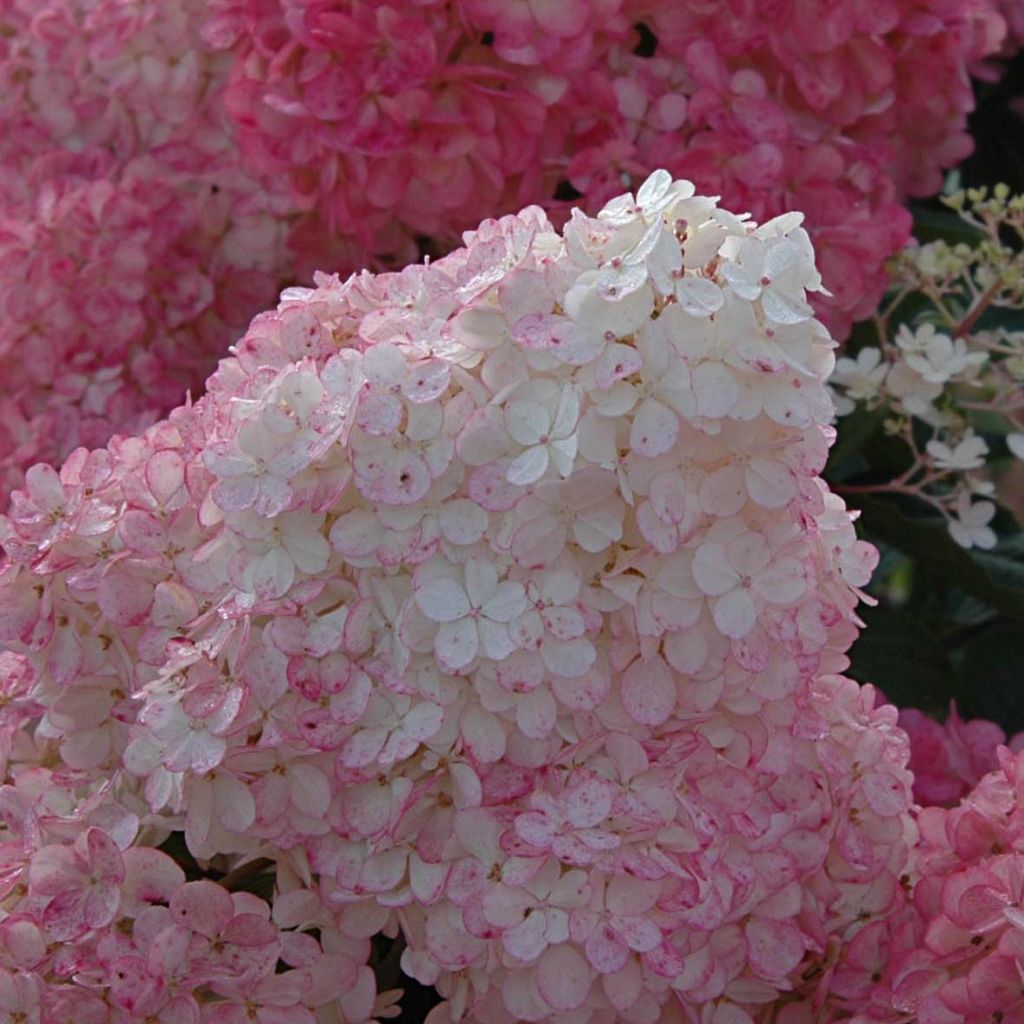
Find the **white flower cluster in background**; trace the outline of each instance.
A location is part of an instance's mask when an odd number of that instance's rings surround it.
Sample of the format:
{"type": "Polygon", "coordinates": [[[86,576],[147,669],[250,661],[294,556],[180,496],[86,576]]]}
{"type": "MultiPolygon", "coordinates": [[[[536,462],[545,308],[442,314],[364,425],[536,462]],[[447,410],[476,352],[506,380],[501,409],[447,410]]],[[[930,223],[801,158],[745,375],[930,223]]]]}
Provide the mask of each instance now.
{"type": "MultiPolygon", "coordinates": [[[[1008,454],[1024,461],[1024,317],[1018,330],[997,318],[999,311],[1024,311],[1024,263],[1019,248],[1024,239],[1024,200],[998,185],[991,196],[983,189],[953,196],[946,200],[976,232],[976,242],[953,245],[938,241],[906,249],[895,264],[895,288],[874,319],[878,343],[862,346],[855,354],[838,359],[830,383],[835,392],[837,413],[844,417],[859,408],[884,415],[887,434],[904,439],[912,458],[906,470],[892,481],[850,489],[917,496],[942,515],[953,538],[964,547],[992,548],[998,539],[989,524],[995,515],[996,486],[988,463],[1008,454]],[[1000,438],[994,445],[981,433],[1000,438]],[[910,307],[909,320],[899,321],[910,307]]],[[[1020,505],[1013,495],[1005,494],[1008,504],[1020,505]]]]}

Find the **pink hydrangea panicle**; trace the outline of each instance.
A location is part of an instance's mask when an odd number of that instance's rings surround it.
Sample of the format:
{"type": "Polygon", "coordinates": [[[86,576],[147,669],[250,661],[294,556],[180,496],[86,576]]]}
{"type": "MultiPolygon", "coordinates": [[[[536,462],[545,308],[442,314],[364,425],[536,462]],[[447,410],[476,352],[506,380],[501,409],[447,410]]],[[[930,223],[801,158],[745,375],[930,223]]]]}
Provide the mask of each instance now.
{"type": "Polygon", "coordinates": [[[882,1012],[885,1006],[924,1021],[963,1021],[967,1024],[987,1024],[994,1020],[1012,1021],[1024,1017],[1024,991],[1019,968],[1022,947],[1020,902],[1024,897],[1024,848],[1021,841],[1021,797],[1024,772],[1021,756],[1001,745],[998,749],[998,767],[986,775],[954,808],[927,807],[919,815],[920,839],[912,861],[914,883],[912,909],[890,922],[887,944],[889,962],[884,971],[882,1000],[866,1020],[893,1020],[882,1012]]]}
{"type": "Polygon", "coordinates": [[[569,199],[579,193],[595,208],[661,165],[765,220],[796,205],[807,213],[829,294],[816,295],[814,305],[842,337],[854,319],[870,316],[887,284],[884,261],[910,238],[906,196],[938,192],[943,171],[970,151],[965,121],[973,100],[966,69],[999,48],[1003,22],[988,0],[896,0],[867,7],[852,0],[809,0],[779,5],[736,0],[716,6],[696,1],[642,4],[613,0],[463,0],[456,4],[373,4],[349,0],[328,13],[312,2],[216,0],[203,29],[208,44],[231,58],[224,106],[236,125],[246,165],[287,181],[296,206],[316,210],[337,231],[356,236],[371,254],[399,257],[417,232],[448,246],[484,216],[541,201],[558,221],[569,214],[569,199]]]}

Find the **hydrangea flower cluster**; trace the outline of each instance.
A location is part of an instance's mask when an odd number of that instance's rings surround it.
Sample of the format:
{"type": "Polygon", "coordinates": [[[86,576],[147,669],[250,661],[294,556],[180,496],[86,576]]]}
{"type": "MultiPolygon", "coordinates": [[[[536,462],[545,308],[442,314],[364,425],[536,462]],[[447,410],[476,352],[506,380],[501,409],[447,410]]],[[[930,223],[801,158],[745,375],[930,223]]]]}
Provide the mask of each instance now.
{"type": "Polygon", "coordinates": [[[1008,187],[998,185],[990,195],[986,189],[954,194],[946,200],[976,232],[976,242],[952,245],[941,240],[905,249],[895,267],[893,291],[873,319],[878,341],[838,360],[831,382],[838,393],[837,410],[842,416],[859,409],[883,411],[889,435],[901,439],[911,457],[906,470],[892,481],[851,487],[848,491],[900,493],[919,498],[941,514],[953,538],[964,547],[992,548],[997,540],[990,523],[997,509],[989,498],[996,487],[984,470],[990,457],[1002,455],[974,430],[980,414],[1003,428],[999,446],[1009,455],[1024,460],[1024,331],[989,327],[984,317],[989,308],[1018,309],[1024,304],[1024,260],[1019,249],[1024,237],[1024,197],[1010,195],[1008,187]],[[904,304],[909,295],[917,305],[908,321],[904,304]],[[921,445],[919,431],[924,425],[932,437],[921,445]]]}
{"type": "Polygon", "coordinates": [[[926,808],[917,815],[921,835],[915,860],[918,877],[913,893],[913,912],[891,922],[888,936],[877,928],[872,951],[879,967],[872,1006],[858,1021],[919,1021],[923,1024],[1014,1024],[1024,1018],[1024,992],[1019,969],[1024,928],[1020,907],[1024,860],[1021,799],[1024,794],[1024,756],[999,747],[999,767],[983,779],[974,791],[954,809],[926,808]]]}
{"type": "Polygon", "coordinates": [[[846,1015],[859,1003],[855,987],[829,994],[837,949],[905,904],[900,881],[914,837],[907,744],[893,709],[839,674],[859,624],[855,608],[877,556],[819,477],[833,435],[827,386],[834,345],[806,299],[821,283],[799,214],[755,225],[662,171],[591,218],[576,210],[559,236],[538,207],[479,226],[451,256],[391,275],[318,278],[316,288],[286,290],[276,310],[258,316],[202,397],[139,435],[73,454],[60,471],[33,466],[1,527],[8,560],[0,579],[0,639],[7,647],[0,745],[10,782],[1,789],[11,883],[0,913],[35,953],[7,966],[0,998],[64,1007],[69,987],[117,1004],[123,982],[160,1021],[194,1021],[186,977],[223,999],[201,1019],[242,1021],[241,1001],[266,1024],[365,1020],[374,1010],[371,990],[357,1012],[336,1008],[324,958],[359,973],[372,934],[403,936],[402,970],[445,997],[429,1021],[653,1023],[683,1014],[707,1024],[815,1021],[825,1001],[846,1015]],[[34,826],[40,781],[51,770],[82,795],[50,840],[34,826]],[[221,890],[194,888],[151,851],[170,832],[181,832],[193,857],[219,874],[221,890]],[[262,857],[273,863],[277,892],[266,907],[228,893],[233,874],[262,857]],[[74,934],[71,969],[33,967],[57,927],[74,934]],[[291,970],[261,974],[268,948],[291,970]],[[139,873],[154,880],[141,899],[139,873]]]}
{"type": "Polygon", "coordinates": [[[358,0],[327,6],[312,0],[215,0],[205,38],[234,55],[226,106],[238,123],[240,144],[254,167],[289,177],[298,202],[318,207],[335,226],[356,230],[369,251],[391,253],[395,217],[409,231],[446,242],[486,215],[542,200],[555,213],[567,213],[566,195],[583,195],[593,209],[657,165],[685,175],[761,220],[795,207],[806,211],[833,297],[818,300],[834,330],[844,335],[852,319],[869,316],[885,288],[884,261],[906,241],[911,226],[903,199],[940,190],[941,172],[971,151],[965,118],[973,103],[966,67],[998,48],[1005,26],[993,7],[979,0],[890,0],[866,5],[858,0],[785,0],[777,3],[620,0],[549,2],[478,0],[371,3],[358,0]]]}
{"type": "Polygon", "coordinates": [[[308,892],[280,892],[273,908],[249,891],[229,892],[234,879],[187,881],[184,870],[169,856],[147,844],[139,816],[86,783],[81,773],[36,766],[20,771],[14,784],[0,788],[0,815],[5,835],[0,921],[0,1010],[5,1021],[39,1024],[71,1019],[89,1024],[156,1022],[163,1024],[245,1024],[307,1024],[363,1021],[390,1012],[389,994],[376,1001],[373,974],[365,964],[369,940],[347,937],[309,914],[308,892]]]}
{"type": "Polygon", "coordinates": [[[910,744],[909,767],[914,776],[913,793],[915,802],[923,806],[953,806],[969,794],[984,776],[998,767],[997,750],[1004,744],[1014,751],[1024,749],[1024,734],[1017,734],[1008,743],[1005,733],[996,723],[983,719],[962,720],[953,701],[944,724],[916,709],[904,708],[899,711],[898,725],[907,733],[910,744]]]}
{"type": "Polygon", "coordinates": [[[187,389],[200,386],[224,348],[294,275],[317,241],[295,215],[289,198],[242,167],[222,101],[229,61],[201,46],[199,30],[207,5],[193,0],[172,5],[108,0],[11,0],[0,8],[0,232],[0,375],[6,383],[0,403],[0,499],[4,503],[33,461],[60,461],[77,445],[102,446],[114,431],[137,433],[180,403],[187,389]]]}

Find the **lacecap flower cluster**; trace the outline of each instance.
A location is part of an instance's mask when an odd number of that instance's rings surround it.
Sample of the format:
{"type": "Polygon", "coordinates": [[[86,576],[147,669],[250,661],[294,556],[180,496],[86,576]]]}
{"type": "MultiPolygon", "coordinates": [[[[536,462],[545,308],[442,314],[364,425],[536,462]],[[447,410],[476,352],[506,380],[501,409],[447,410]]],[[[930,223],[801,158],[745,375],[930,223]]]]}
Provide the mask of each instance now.
{"type": "Polygon", "coordinates": [[[855,607],[877,557],[819,476],[830,442],[832,342],[806,298],[822,286],[799,213],[755,225],[662,171],[591,218],[575,210],[560,236],[537,207],[479,226],[451,256],[393,274],[319,278],[315,288],[286,290],[276,310],[259,315],[199,399],[141,434],[73,454],[60,471],[35,465],[1,525],[7,560],[0,578],[0,639],[5,645],[1,719],[0,1005],[39,1020],[289,1023],[363,1021],[391,1011],[366,964],[372,935],[403,936],[402,969],[445,997],[429,1021],[804,1023],[860,1007],[855,964],[846,989],[830,987],[838,952],[866,926],[906,907],[901,879],[914,838],[907,743],[892,708],[840,674],[859,625],[855,607]],[[176,832],[211,878],[189,882],[157,846],[176,832]],[[266,865],[276,873],[270,902],[237,891],[233,881],[266,865]]]}

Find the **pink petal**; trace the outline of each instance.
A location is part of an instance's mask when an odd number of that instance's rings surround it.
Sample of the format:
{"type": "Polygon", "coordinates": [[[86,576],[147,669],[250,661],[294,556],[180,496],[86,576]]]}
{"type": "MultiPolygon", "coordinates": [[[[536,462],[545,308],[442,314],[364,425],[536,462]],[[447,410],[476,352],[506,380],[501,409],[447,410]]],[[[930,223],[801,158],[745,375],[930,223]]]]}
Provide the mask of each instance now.
{"type": "Polygon", "coordinates": [[[594,969],[602,974],[613,974],[621,970],[626,964],[629,958],[629,949],[609,924],[603,922],[598,924],[587,939],[585,947],[587,960],[594,969]]]}
{"type": "Polygon", "coordinates": [[[591,777],[567,790],[564,795],[564,805],[568,816],[573,825],[579,828],[589,828],[603,823],[607,818],[611,810],[612,796],[610,785],[602,779],[591,777]]]}
{"type": "Polygon", "coordinates": [[[769,981],[779,981],[788,977],[803,959],[806,944],[798,929],[788,922],[752,917],[745,928],[750,967],[761,977],[769,981]]]}
{"type": "Polygon", "coordinates": [[[644,662],[638,658],[624,673],[621,684],[621,696],[623,707],[632,719],[642,725],[657,726],[662,724],[674,713],[677,697],[677,687],[671,671],[659,656],[644,662]]]}
{"type": "Polygon", "coordinates": [[[93,876],[119,883],[124,879],[125,869],[121,852],[112,839],[100,828],[90,827],[85,835],[90,871],[93,876]]]}
{"type": "Polygon", "coordinates": [[[552,1010],[565,1013],[582,1006],[590,992],[593,981],[591,969],[581,954],[570,945],[561,945],[547,949],[536,968],[539,993],[552,1010]]]}
{"type": "Polygon", "coordinates": [[[120,903],[121,896],[119,886],[111,883],[93,885],[89,891],[82,907],[83,922],[91,929],[98,929],[106,927],[114,920],[120,903]]]}
{"type": "Polygon", "coordinates": [[[187,883],[178,890],[171,899],[170,908],[173,917],[192,931],[211,937],[220,932],[234,916],[234,909],[230,894],[224,889],[212,881],[201,880],[187,883]]]}

